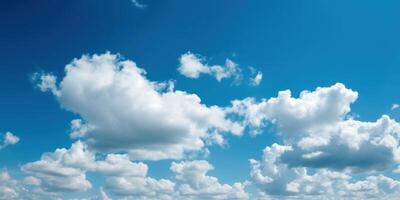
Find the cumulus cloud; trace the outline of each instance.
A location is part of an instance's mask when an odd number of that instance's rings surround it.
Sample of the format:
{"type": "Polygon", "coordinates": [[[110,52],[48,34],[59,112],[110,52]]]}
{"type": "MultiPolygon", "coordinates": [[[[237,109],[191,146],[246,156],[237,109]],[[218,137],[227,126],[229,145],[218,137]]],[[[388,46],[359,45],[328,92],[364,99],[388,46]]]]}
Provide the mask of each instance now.
{"type": "Polygon", "coordinates": [[[324,169],[318,169],[312,172],[305,167],[290,167],[279,159],[286,151],[290,151],[292,147],[274,144],[270,147],[266,147],[263,152],[263,157],[261,161],[250,159],[251,171],[250,175],[253,181],[261,191],[261,195],[270,199],[360,199],[374,199],[378,198],[387,199],[392,199],[399,195],[400,182],[384,175],[368,175],[360,179],[355,179],[347,172],[341,172],[324,169]]]}
{"type": "Polygon", "coordinates": [[[193,161],[183,161],[178,163],[174,162],[172,163],[170,168],[175,174],[176,179],[183,182],[179,188],[179,193],[183,199],[248,199],[248,194],[244,190],[245,184],[238,182],[231,185],[225,184],[221,184],[216,177],[210,176],[207,175],[207,172],[214,169],[211,164],[204,160],[195,160],[193,161]]]}
{"type": "Polygon", "coordinates": [[[175,183],[169,180],[163,179],[157,180],[153,178],[147,176],[148,166],[143,163],[134,163],[129,160],[128,156],[124,155],[119,155],[109,154],[104,161],[98,161],[96,171],[102,173],[106,178],[105,190],[106,189],[110,191],[121,196],[126,196],[137,199],[168,199],[173,195],[174,191],[175,183]]]}
{"type": "Polygon", "coordinates": [[[93,167],[94,155],[87,151],[86,148],[82,142],[78,141],[72,145],[70,149],[61,148],[52,153],[47,153],[43,154],[40,160],[23,165],[22,170],[33,177],[25,180],[27,184],[38,186],[47,192],[70,191],[85,191],[93,186],[91,184],[86,178],[86,171],[93,167]]]}
{"type": "Polygon", "coordinates": [[[171,83],[148,81],[144,69],[137,67],[135,63],[129,60],[121,60],[119,56],[107,53],[101,55],[85,56],[74,60],[65,67],[65,75],[60,83],[50,81],[51,84],[43,83],[56,78],[49,78],[50,74],[43,74],[38,85],[48,85],[44,91],[50,91],[55,95],[62,106],[68,110],[78,114],[82,117],[82,121],[73,121],[71,137],[76,138],[81,137],[90,147],[103,152],[128,152],[132,159],[146,159],[155,160],[171,158],[181,158],[187,153],[203,151],[205,147],[204,138],[210,138],[210,134],[219,135],[225,132],[229,132],[236,135],[241,135],[243,130],[241,125],[227,118],[223,108],[216,106],[207,106],[201,103],[201,99],[196,95],[174,89],[171,83]]]}
{"type": "MultiPolygon", "coordinates": [[[[89,150],[85,144],[78,140],[68,149],[63,148],[57,149],[52,153],[44,153],[40,160],[23,165],[21,169],[29,175],[23,181],[24,184],[56,196],[62,192],[73,192],[86,191],[93,186],[86,177],[86,172],[98,173],[105,177],[105,182],[104,189],[116,195],[128,198],[141,199],[155,199],[161,197],[173,197],[175,183],[169,180],[163,179],[158,180],[147,176],[148,166],[141,162],[136,163],[131,161],[126,154],[109,154],[103,159],[96,159],[95,154],[89,150]]],[[[109,198],[107,194],[101,188],[99,199],[105,199],[109,198]]]]}
{"type": "Polygon", "coordinates": [[[399,145],[400,126],[396,121],[385,115],[374,122],[367,122],[355,120],[347,117],[350,111],[350,105],[358,98],[358,93],[347,88],[339,83],[329,87],[320,87],[313,91],[303,91],[298,98],[292,97],[290,90],[279,92],[278,96],[258,102],[251,98],[231,102],[233,106],[230,111],[243,117],[245,123],[256,128],[263,127],[268,123],[275,125],[276,129],[284,144],[292,149],[285,152],[280,159],[292,167],[300,166],[318,168],[328,168],[336,170],[367,171],[381,171],[387,169],[400,162],[399,145]]]}
{"type": "Polygon", "coordinates": [[[183,54],[179,59],[180,64],[178,70],[181,74],[189,78],[197,79],[202,74],[207,74],[215,77],[219,83],[222,79],[233,78],[237,80],[241,78],[241,70],[236,63],[229,59],[226,58],[225,65],[209,65],[204,63],[206,59],[203,59],[199,56],[190,52],[186,52],[188,53],[183,54]]]}
{"type": "Polygon", "coordinates": [[[19,142],[20,139],[17,136],[10,132],[6,132],[3,136],[3,140],[1,144],[0,142],[0,149],[2,149],[10,145],[13,145],[19,142]]]}

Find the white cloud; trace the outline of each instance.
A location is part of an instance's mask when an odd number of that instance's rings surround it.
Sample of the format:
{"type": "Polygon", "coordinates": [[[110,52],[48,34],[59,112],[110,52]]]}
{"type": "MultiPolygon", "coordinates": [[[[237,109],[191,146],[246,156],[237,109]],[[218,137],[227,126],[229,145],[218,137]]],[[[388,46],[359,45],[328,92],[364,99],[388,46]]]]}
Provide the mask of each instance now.
{"type": "MultiPolygon", "coordinates": [[[[105,184],[103,188],[115,194],[128,198],[147,199],[152,199],[165,196],[173,196],[175,183],[165,179],[158,180],[147,176],[148,166],[142,162],[136,163],[130,161],[128,156],[124,154],[109,154],[102,160],[96,160],[93,152],[89,151],[84,143],[77,141],[68,149],[61,148],[52,153],[44,153],[40,160],[23,165],[22,170],[30,175],[26,177],[23,182],[25,184],[53,195],[62,192],[70,192],[85,191],[91,188],[92,184],[86,178],[86,172],[99,173],[105,177],[105,184]]],[[[107,199],[107,194],[101,189],[99,198],[107,199]]]]}
{"type": "Polygon", "coordinates": [[[87,134],[96,129],[95,128],[95,127],[89,124],[84,123],[81,119],[75,119],[70,122],[71,126],[71,128],[70,137],[74,139],[79,138],[85,137],[87,134]]]}
{"type": "Polygon", "coordinates": [[[318,169],[311,173],[306,167],[290,167],[279,159],[285,152],[291,150],[290,146],[285,146],[274,144],[270,147],[265,147],[262,161],[250,160],[251,168],[251,177],[253,181],[260,190],[262,195],[271,199],[366,199],[373,198],[392,199],[399,194],[400,182],[389,177],[381,175],[368,175],[360,179],[355,179],[347,172],[338,172],[325,169],[318,169]]]}
{"type": "Polygon", "coordinates": [[[10,145],[13,145],[19,142],[20,139],[17,136],[10,132],[6,132],[3,136],[3,140],[1,145],[0,143],[0,149],[2,149],[10,145]]]}
{"type": "Polygon", "coordinates": [[[235,113],[244,118],[244,122],[255,128],[264,127],[267,122],[276,125],[278,134],[282,139],[284,144],[290,147],[292,151],[286,151],[282,156],[281,160],[293,167],[300,166],[318,168],[328,168],[338,170],[368,171],[385,170],[400,162],[400,150],[399,146],[400,126],[397,122],[385,115],[375,122],[365,122],[352,119],[347,117],[350,111],[350,105],[358,98],[358,93],[346,88],[343,84],[338,83],[330,87],[320,87],[311,92],[302,91],[299,98],[292,97],[289,90],[279,92],[279,96],[258,102],[251,98],[233,101],[233,106],[229,112],[235,113]]]}
{"type": "Polygon", "coordinates": [[[180,196],[184,199],[248,199],[248,194],[244,190],[245,184],[237,182],[232,185],[225,184],[221,184],[216,177],[207,176],[207,171],[213,170],[213,166],[204,160],[195,160],[193,161],[183,161],[178,163],[174,162],[172,163],[170,168],[176,175],[176,179],[183,182],[180,186],[179,189],[180,196]]]}
{"type": "Polygon", "coordinates": [[[25,189],[15,180],[9,175],[8,171],[4,170],[0,170],[0,200],[15,200],[23,198],[25,191],[25,189]]]}
{"type": "Polygon", "coordinates": [[[204,138],[209,138],[210,134],[219,134],[223,132],[230,132],[236,135],[242,134],[243,127],[227,118],[223,108],[201,104],[200,98],[194,94],[189,94],[183,91],[175,90],[171,86],[167,91],[164,83],[150,81],[145,77],[146,73],[143,69],[137,67],[134,62],[127,60],[120,60],[119,56],[107,53],[101,55],[85,56],[74,60],[65,67],[65,75],[59,84],[55,83],[55,95],[64,108],[80,115],[85,122],[85,126],[79,121],[74,121],[72,137],[82,136],[84,141],[91,147],[103,152],[128,152],[132,159],[149,159],[154,160],[170,158],[181,158],[187,153],[200,151],[204,149],[204,138]]]}
{"type": "Polygon", "coordinates": [[[131,0],[131,1],[135,6],[136,7],[142,9],[143,9],[147,7],[147,5],[141,3],[137,0],[131,0]]]}
{"type": "Polygon", "coordinates": [[[257,86],[261,83],[263,76],[262,72],[258,72],[253,79],[252,77],[251,80],[250,85],[255,86],[257,86]]]}
{"type": "MultiPolygon", "coordinates": [[[[85,191],[93,186],[91,184],[86,178],[86,171],[93,167],[94,155],[87,151],[85,145],[79,141],[72,145],[70,149],[61,148],[56,150],[54,153],[47,153],[43,154],[40,160],[23,165],[22,170],[30,175],[38,181],[33,185],[39,185],[43,190],[48,192],[69,191],[85,191]]],[[[26,181],[33,183],[32,178],[31,181],[26,181]]]]}
{"type": "Polygon", "coordinates": [[[261,82],[263,77],[263,73],[261,71],[257,71],[254,67],[249,67],[251,74],[254,77],[250,77],[250,85],[253,86],[258,86],[261,82]]]}
{"type": "Polygon", "coordinates": [[[226,59],[225,65],[212,65],[204,64],[204,60],[198,56],[190,52],[188,52],[180,56],[180,64],[178,70],[181,74],[189,78],[197,79],[202,74],[206,74],[214,76],[219,82],[223,79],[232,78],[232,76],[235,80],[239,80],[241,77],[241,70],[236,63],[229,59],[226,59]]]}
{"type": "Polygon", "coordinates": [[[391,110],[395,110],[399,108],[400,106],[399,104],[392,104],[391,110]]]}
{"type": "Polygon", "coordinates": [[[147,176],[148,168],[146,164],[142,163],[134,163],[129,160],[128,156],[124,155],[117,155],[109,154],[104,161],[97,161],[97,169],[96,171],[101,173],[106,176],[106,180],[105,189],[109,190],[118,195],[123,196],[134,197],[138,199],[154,199],[173,195],[175,183],[174,183],[169,180],[163,179],[157,180],[147,176]]]}

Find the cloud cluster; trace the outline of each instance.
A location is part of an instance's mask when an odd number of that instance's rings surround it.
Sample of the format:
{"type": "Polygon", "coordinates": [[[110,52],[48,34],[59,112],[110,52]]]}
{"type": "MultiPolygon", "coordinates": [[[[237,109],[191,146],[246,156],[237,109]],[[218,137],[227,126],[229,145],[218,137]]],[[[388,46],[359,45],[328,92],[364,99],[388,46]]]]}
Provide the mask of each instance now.
{"type": "Polygon", "coordinates": [[[9,171],[4,170],[0,170],[0,200],[13,200],[20,199],[24,196],[25,190],[17,181],[12,178],[8,172],[9,171]]]}
{"type": "Polygon", "coordinates": [[[186,199],[247,199],[249,198],[248,194],[244,191],[245,184],[237,182],[232,185],[225,184],[221,184],[216,177],[207,176],[207,171],[213,170],[213,166],[205,160],[196,160],[192,161],[183,161],[178,163],[174,162],[172,163],[170,168],[176,175],[176,179],[183,182],[183,183],[179,188],[180,195],[186,199]]]}
{"type": "MultiPolygon", "coordinates": [[[[400,162],[400,124],[385,114],[374,121],[363,121],[352,118],[351,105],[358,99],[358,93],[339,83],[326,87],[319,87],[312,91],[302,91],[298,97],[294,97],[290,90],[280,91],[276,97],[258,100],[250,97],[240,100],[233,100],[228,107],[211,106],[203,104],[197,95],[174,89],[174,82],[157,82],[147,79],[145,71],[129,60],[123,60],[117,55],[106,53],[101,55],[85,56],[74,60],[65,67],[65,74],[59,83],[53,74],[42,74],[37,76],[39,90],[51,92],[65,109],[77,114],[82,118],[71,121],[70,138],[82,140],[74,143],[70,149],[58,149],[53,153],[44,154],[40,160],[23,165],[22,169],[31,176],[24,180],[28,185],[39,187],[45,192],[72,191],[82,191],[91,188],[91,184],[86,178],[86,172],[100,173],[105,179],[104,189],[112,194],[132,199],[249,199],[245,189],[246,183],[223,184],[216,178],[207,174],[214,167],[205,160],[172,162],[170,169],[176,177],[168,179],[155,179],[148,176],[148,166],[144,163],[136,160],[187,159],[192,154],[206,152],[207,145],[216,144],[225,145],[224,134],[242,135],[246,130],[254,136],[261,133],[269,126],[273,127],[280,143],[265,147],[262,160],[250,159],[250,175],[252,182],[260,189],[260,197],[296,199],[359,199],[384,197],[389,199],[398,195],[400,182],[381,172],[392,171],[400,162]],[[96,158],[96,153],[102,155],[102,159],[96,158]],[[353,177],[355,173],[359,174],[357,178],[353,177]]],[[[218,81],[228,78],[236,78],[241,71],[236,64],[227,59],[225,66],[203,64],[204,60],[189,52],[181,56],[178,71],[189,78],[197,78],[202,74],[214,75],[218,81]]],[[[263,74],[253,70],[252,85],[259,85],[263,74]]]]}
{"type": "Polygon", "coordinates": [[[351,104],[355,102],[358,97],[358,93],[346,87],[342,84],[338,83],[329,87],[319,87],[314,91],[303,91],[298,98],[292,96],[289,90],[279,92],[278,96],[268,99],[264,99],[258,102],[253,98],[232,101],[232,106],[228,111],[241,117],[243,123],[257,131],[269,125],[273,125],[283,144],[274,144],[265,148],[262,161],[250,160],[251,168],[251,178],[261,191],[262,194],[279,199],[284,198],[298,198],[317,199],[324,198],[331,199],[340,198],[359,199],[384,197],[390,199],[398,194],[399,182],[380,173],[384,171],[390,171],[400,163],[400,124],[385,114],[373,122],[360,121],[352,118],[350,113],[351,109],[351,104]],[[363,175],[363,180],[353,178],[354,172],[363,175]]]}
{"type": "Polygon", "coordinates": [[[70,149],[61,148],[52,153],[47,153],[43,154],[40,160],[23,165],[22,170],[32,176],[30,180],[26,180],[30,185],[39,186],[45,191],[49,192],[68,191],[85,191],[93,186],[91,184],[86,178],[86,171],[93,167],[94,155],[87,151],[86,148],[82,142],[78,141],[72,145],[70,149]]]}
{"type": "Polygon", "coordinates": [[[103,152],[118,152],[123,151],[128,152],[131,157],[135,159],[155,160],[171,158],[182,158],[186,153],[203,151],[205,144],[205,138],[221,138],[220,133],[229,132],[236,135],[242,134],[243,128],[239,124],[228,119],[223,109],[217,106],[207,106],[201,103],[200,98],[196,95],[173,89],[170,83],[149,81],[146,77],[146,72],[130,60],[121,60],[118,55],[107,53],[101,55],[85,56],[74,60],[65,67],[65,75],[60,83],[55,82],[56,78],[49,74],[42,74],[39,80],[39,87],[44,91],[51,91],[57,98],[64,108],[80,115],[84,121],[73,121],[71,137],[76,138],[81,137],[90,147],[103,152]],[[210,137],[210,135],[217,135],[217,137],[210,137]]]}
{"type": "MultiPolygon", "coordinates": [[[[30,186],[43,193],[56,194],[62,192],[71,192],[86,191],[92,187],[91,183],[86,178],[86,172],[98,173],[105,177],[105,182],[104,189],[115,195],[126,198],[137,199],[243,199],[247,199],[248,195],[244,190],[245,185],[241,183],[234,183],[233,185],[221,184],[216,177],[207,176],[206,173],[214,167],[205,160],[175,163],[172,163],[170,169],[176,174],[176,178],[179,182],[179,189],[177,189],[176,184],[173,180],[163,179],[155,179],[148,176],[148,166],[141,162],[132,162],[126,154],[108,154],[102,159],[97,159],[94,153],[90,151],[84,143],[77,141],[68,149],[58,149],[51,153],[45,153],[40,160],[23,165],[21,169],[29,175],[24,180],[24,184],[30,186]]],[[[107,197],[107,194],[101,189],[100,196],[107,197]]]]}
{"type": "Polygon", "coordinates": [[[267,123],[275,125],[279,136],[282,138],[284,144],[290,147],[280,158],[284,162],[292,167],[302,166],[316,168],[328,168],[336,170],[350,170],[355,172],[366,171],[380,171],[385,170],[400,162],[400,150],[399,146],[400,132],[400,126],[396,121],[385,115],[374,122],[359,121],[348,117],[350,110],[350,105],[358,98],[358,93],[346,88],[343,84],[339,83],[329,87],[320,87],[313,91],[303,91],[298,98],[292,97],[289,90],[279,92],[278,96],[258,102],[251,98],[232,102],[233,106],[230,112],[236,113],[244,118],[249,125],[257,128],[266,126],[267,123]]]}
{"type": "Polygon", "coordinates": [[[10,145],[13,145],[19,142],[20,139],[17,136],[10,132],[6,132],[3,136],[3,140],[1,144],[0,142],[0,149],[2,149],[10,145]]]}
{"type": "Polygon", "coordinates": [[[292,150],[290,146],[274,144],[270,147],[266,147],[263,152],[263,157],[261,161],[250,159],[251,171],[250,175],[253,181],[261,191],[261,196],[268,197],[271,199],[345,199],[374,199],[379,198],[388,199],[392,199],[400,194],[400,182],[389,177],[380,174],[376,175],[367,175],[360,179],[355,179],[349,173],[340,171],[334,171],[327,169],[318,169],[313,172],[305,167],[290,167],[279,159],[286,152],[292,150]]]}

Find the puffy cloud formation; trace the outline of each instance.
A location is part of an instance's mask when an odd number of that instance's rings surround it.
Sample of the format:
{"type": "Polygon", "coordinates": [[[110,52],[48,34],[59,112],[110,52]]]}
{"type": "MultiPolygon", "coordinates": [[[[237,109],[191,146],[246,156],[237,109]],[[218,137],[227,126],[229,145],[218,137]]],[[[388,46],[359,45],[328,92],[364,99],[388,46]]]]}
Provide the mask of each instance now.
{"type": "Polygon", "coordinates": [[[312,172],[305,167],[290,167],[279,159],[286,151],[292,151],[291,147],[275,144],[270,147],[266,147],[263,152],[263,159],[260,161],[250,159],[251,169],[251,178],[261,191],[262,196],[267,196],[271,199],[357,199],[374,199],[379,198],[388,199],[392,199],[400,194],[400,182],[391,178],[381,175],[368,175],[361,179],[355,179],[347,172],[339,172],[326,169],[318,169],[312,172]]]}
{"type": "Polygon", "coordinates": [[[170,168],[176,175],[176,179],[183,182],[179,188],[179,193],[183,199],[248,199],[248,194],[244,190],[245,184],[237,182],[232,185],[225,184],[221,184],[216,177],[208,176],[206,175],[208,171],[212,170],[213,166],[204,160],[195,160],[193,161],[183,161],[178,163],[174,162],[172,163],[170,168]]]}
{"type": "Polygon", "coordinates": [[[142,163],[134,163],[129,160],[128,156],[124,155],[119,155],[109,154],[104,161],[97,161],[97,169],[96,171],[101,173],[106,176],[106,182],[105,189],[109,190],[115,194],[122,196],[127,196],[136,199],[170,199],[174,192],[175,183],[171,182],[170,180],[162,179],[158,180],[148,177],[147,174],[148,168],[146,164],[142,163]]]}
{"type": "Polygon", "coordinates": [[[135,163],[130,161],[128,156],[124,154],[109,154],[102,160],[96,160],[94,154],[88,150],[84,143],[77,141],[68,149],[61,148],[52,153],[45,153],[39,161],[28,163],[22,166],[23,171],[31,175],[24,179],[25,185],[35,186],[46,192],[61,192],[84,191],[92,187],[91,183],[86,178],[86,172],[94,172],[102,174],[106,179],[105,189],[110,191],[120,196],[135,197],[139,199],[156,198],[173,193],[174,183],[168,180],[163,179],[159,180],[147,177],[148,166],[143,163],[135,163]]]}
{"type": "Polygon", "coordinates": [[[243,117],[245,122],[251,127],[260,128],[269,123],[276,125],[278,134],[282,139],[284,144],[291,148],[280,156],[281,161],[293,167],[302,166],[316,168],[327,168],[336,170],[367,171],[379,171],[387,169],[400,162],[400,151],[399,147],[400,131],[400,125],[388,116],[384,115],[375,122],[364,122],[349,118],[350,106],[358,97],[358,93],[346,88],[343,84],[338,83],[330,87],[320,87],[313,91],[303,91],[298,98],[292,97],[290,90],[279,92],[277,97],[272,98],[258,102],[251,98],[232,102],[233,106],[229,112],[235,113],[243,117]]]}
{"type": "Polygon", "coordinates": [[[220,132],[230,132],[236,135],[242,134],[243,127],[227,118],[223,108],[216,106],[207,106],[201,103],[200,98],[196,95],[173,89],[172,84],[149,81],[145,76],[146,72],[142,69],[137,67],[134,62],[127,60],[121,60],[118,55],[106,53],[101,55],[85,56],[74,60],[65,67],[65,75],[60,83],[55,82],[56,78],[48,74],[42,74],[40,78],[39,87],[52,92],[64,108],[80,115],[84,121],[72,121],[71,137],[76,138],[81,137],[90,147],[103,152],[128,152],[132,159],[146,159],[155,160],[171,158],[181,158],[187,153],[198,152],[205,148],[204,138],[215,138],[220,139],[215,143],[222,143],[220,132]]]}
{"type": "Polygon", "coordinates": [[[237,80],[241,78],[241,71],[237,64],[230,59],[226,59],[224,66],[218,65],[212,65],[204,64],[204,60],[198,56],[190,52],[186,52],[188,53],[183,54],[179,59],[180,64],[178,70],[181,74],[189,78],[197,79],[202,74],[206,74],[214,76],[219,82],[223,79],[234,77],[237,80]]]}
{"type": "Polygon", "coordinates": [[[13,145],[19,142],[20,139],[17,136],[10,132],[6,132],[3,136],[3,140],[1,144],[0,145],[0,149],[7,147],[9,145],[13,145]]]}
{"type": "MultiPolygon", "coordinates": [[[[87,147],[83,142],[77,141],[68,149],[61,148],[56,150],[52,153],[45,153],[40,160],[23,165],[22,170],[30,175],[23,180],[24,184],[31,187],[37,191],[40,191],[42,196],[48,196],[59,197],[61,192],[74,192],[85,191],[91,188],[91,184],[86,178],[86,173],[88,172],[101,174],[105,179],[104,189],[112,194],[125,199],[235,199],[247,199],[248,195],[244,190],[245,184],[241,183],[234,183],[233,185],[221,184],[216,177],[206,176],[207,172],[213,169],[213,166],[204,160],[200,160],[172,163],[170,168],[176,175],[176,179],[180,183],[178,188],[177,184],[171,180],[165,179],[155,179],[148,176],[148,167],[145,163],[139,162],[132,162],[127,154],[109,154],[101,159],[96,159],[96,157],[87,147]]],[[[101,187],[99,198],[95,198],[105,199],[109,198],[101,187]]]]}
{"type": "Polygon", "coordinates": [[[22,166],[22,170],[33,177],[25,180],[25,182],[31,185],[40,186],[43,190],[48,192],[61,191],[84,191],[92,187],[91,183],[86,178],[86,171],[93,167],[94,155],[87,151],[86,148],[82,142],[78,141],[72,145],[70,149],[61,148],[56,150],[54,153],[47,153],[43,154],[40,160],[30,163],[28,163],[22,166]]]}

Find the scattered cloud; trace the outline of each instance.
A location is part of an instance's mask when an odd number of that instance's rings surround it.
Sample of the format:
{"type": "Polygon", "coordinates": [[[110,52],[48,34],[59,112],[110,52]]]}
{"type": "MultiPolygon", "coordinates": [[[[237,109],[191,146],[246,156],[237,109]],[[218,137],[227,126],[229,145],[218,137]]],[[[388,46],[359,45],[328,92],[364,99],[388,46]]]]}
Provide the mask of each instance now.
{"type": "Polygon", "coordinates": [[[400,106],[399,104],[392,104],[391,110],[395,110],[399,108],[400,106]]]}
{"type": "Polygon", "coordinates": [[[93,199],[105,199],[109,198],[105,191],[125,199],[235,199],[248,199],[248,195],[244,190],[246,183],[221,184],[216,177],[206,175],[208,171],[212,170],[213,166],[205,160],[183,161],[178,163],[174,162],[170,166],[171,171],[175,173],[176,182],[166,179],[155,179],[148,176],[148,166],[142,162],[132,162],[127,154],[109,154],[104,157],[100,156],[96,157],[94,153],[81,141],[77,141],[68,149],[63,148],[57,149],[52,153],[44,153],[40,160],[23,165],[21,169],[29,175],[23,179],[23,183],[28,186],[42,192],[42,194],[50,194],[55,197],[59,197],[60,193],[85,191],[91,188],[92,184],[86,178],[86,173],[90,172],[102,175],[105,179],[105,183],[100,190],[100,195],[93,199]]]}
{"type": "Polygon", "coordinates": [[[3,140],[1,144],[0,142],[0,149],[2,149],[10,145],[13,145],[19,142],[20,139],[17,136],[10,132],[6,132],[3,136],[3,140]]]}
{"type": "MultiPolygon", "coordinates": [[[[74,60],[65,67],[65,74],[59,83],[53,74],[40,74],[37,79],[39,89],[44,92],[49,91],[57,98],[63,108],[79,115],[80,119],[71,120],[70,138],[79,140],[68,149],[58,149],[54,152],[44,154],[40,160],[21,166],[28,175],[23,182],[31,187],[39,187],[43,192],[84,191],[92,187],[86,176],[87,171],[98,173],[105,177],[104,194],[108,193],[130,199],[248,199],[249,195],[245,190],[247,182],[228,184],[220,183],[217,177],[207,175],[214,167],[205,160],[179,161],[172,162],[170,169],[176,177],[167,179],[156,179],[148,176],[148,166],[143,162],[147,160],[174,159],[188,159],[192,153],[208,152],[207,146],[214,144],[225,145],[224,134],[242,135],[246,131],[255,137],[269,126],[273,127],[281,144],[276,143],[266,147],[261,160],[250,159],[250,177],[258,189],[260,198],[279,199],[332,199],[336,197],[347,199],[361,199],[383,197],[390,199],[399,195],[400,182],[382,172],[398,172],[400,161],[400,124],[385,114],[373,121],[361,121],[351,110],[351,105],[358,99],[358,93],[339,83],[326,87],[318,87],[312,91],[302,91],[298,97],[293,96],[290,90],[280,91],[276,97],[258,100],[251,97],[240,100],[234,100],[226,107],[203,105],[199,96],[174,89],[174,81],[158,82],[149,80],[144,69],[137,67],[133,61],[123,60],[117,55],[106,53],[101,55],[85,56],[74,60]],[[96,159],[96,154],[104,156],[96,159]]],[[[236,64],[228,59],[224,66],[206,64],[199,56],[189,52],[181,56],[179,71],[188,78],[197,78],[203,74],[213,75],[218,81],[238,76],[241,71],[236,64]]],[[[259,85],[262,78],[262,72],[252,69],[251,85],[259,85]]]]}

